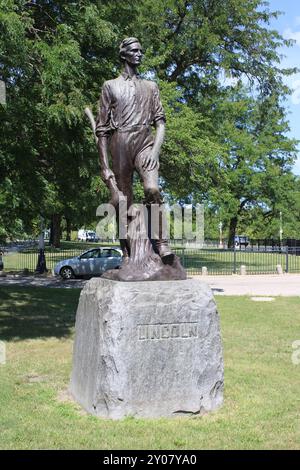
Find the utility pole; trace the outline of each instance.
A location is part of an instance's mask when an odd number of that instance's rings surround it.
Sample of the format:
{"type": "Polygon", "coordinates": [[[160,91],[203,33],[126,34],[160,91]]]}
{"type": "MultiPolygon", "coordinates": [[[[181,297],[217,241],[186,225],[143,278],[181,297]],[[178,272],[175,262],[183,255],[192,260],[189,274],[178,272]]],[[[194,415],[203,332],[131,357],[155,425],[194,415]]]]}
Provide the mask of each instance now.
{"type": "Polygon", "coordinates": [[[219,237],[220,239],[219,244],[219,248],[222,249],[223,249],[224,245],[223,247],[223,234],[222,230],[223,228],[223,224],[221,220],[219,223],[219,237]]]}
{"type": "Polygon", "coordinates": [[[282,222],[282,213],[280,210],[280,228],[279,233],[280,243],[280,247],[282,244],[282,237],[283,233],[282,222]]]}

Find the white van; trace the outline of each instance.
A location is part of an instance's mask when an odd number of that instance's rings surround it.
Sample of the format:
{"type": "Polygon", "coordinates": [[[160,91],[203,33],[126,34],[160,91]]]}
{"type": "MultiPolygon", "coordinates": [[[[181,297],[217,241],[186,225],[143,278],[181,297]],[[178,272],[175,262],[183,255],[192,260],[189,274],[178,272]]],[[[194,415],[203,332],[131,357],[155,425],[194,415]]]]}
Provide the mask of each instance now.
{"type": "Polygon", "coordinates": [[[78,241],[93,242],[98,242],[99,240],[99,239],[96,234],[96,232],[90,230],[80,229],[78,232],[78,241]]]}

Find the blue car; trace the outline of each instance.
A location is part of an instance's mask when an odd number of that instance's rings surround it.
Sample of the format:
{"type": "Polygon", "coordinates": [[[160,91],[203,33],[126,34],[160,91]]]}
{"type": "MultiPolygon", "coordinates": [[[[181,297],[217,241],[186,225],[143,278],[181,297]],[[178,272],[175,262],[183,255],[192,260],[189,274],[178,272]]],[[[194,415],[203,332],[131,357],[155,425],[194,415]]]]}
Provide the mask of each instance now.
{"type": "Polygon", "coordinates": [[[60,276],[64,279],[71,279],[77,276],[95,276],[100,275],[107,270],[120,268],[119,267],[122,261],[122,253],[121,249],[113,247],[102,247],[100,248],[90,249],[79,256],[64,260],[61,261],[54,266],[54,274],[60,276]]]}

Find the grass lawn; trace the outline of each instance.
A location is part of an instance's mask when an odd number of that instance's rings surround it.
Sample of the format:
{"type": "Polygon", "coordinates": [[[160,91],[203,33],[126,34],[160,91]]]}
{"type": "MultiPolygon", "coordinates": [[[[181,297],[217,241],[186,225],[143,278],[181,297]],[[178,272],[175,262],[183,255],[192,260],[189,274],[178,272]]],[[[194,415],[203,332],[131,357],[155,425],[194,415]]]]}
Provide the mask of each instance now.
{"type": "MultiPolygon", "coordinates": [[[[201,274],[202,267],[206,266],[210,274],[231,274],[233,271],[234,259],[234,255],[233,251],[220,250],[216,249],[186,249],[183,254],[182,248],[175,251],[181,258],[184,266],[187,270],[189,274],[201,274]]],[[[276,266],[280,264],[285,271],[286,267],[286,255],[279,252],[270,253],[236,250],[236,272],[239,272],[241,265],[246,265],[248,274],[276,273],[276,266]]],[[[64,259],[70,258],[78,256],[89,249],[100,246],[100,244],[94,244],[63,242],[61,249],[55,249],[47,247],[45,252],[47,268],[51,271],[56,263],[64,259]]],[[[8,271],[28,269],[33,272],[36,267],[38,259],[38,252],[36,248],[25,252],[5,254],[3,258],[5,270],[8,271]]],[[[288,254],[288,268],[289,272],[300,272],[300,257],[293,254],[288,254]]]]}
{"type": "Polygon", "coordinates": [[[216,412],[200,417],[146,420],[129,417],[120,421],[103,420],[85,414],[78,405],[68,401],[65,393],[70,376],[73,327],[79,291],[74,289],[0,287],[0,339],[7,344],[7,363],[0,366],[0,449],[219,449],[300,449],[300,365],[293,365],[291,358],[293,341],[300,339],[300,298],[278,298],[273,302],[254,302],[246,297],[216,297],[221,319],[225,361],[225,398],[223,407],[216,412]]]}
{"type": "MultiPolygon", "coordinates": [[[[62,260],[78,256],[90,249],[99,247],[106,244],[92,243],[70,242],[63,242],[60,249],[56,249],[52,247],[46,246],[45,254],[47,267],[50,271],[54,268],[55,264],[62,260]]],[[[28,249],[22,252],[14,252],[6,253],[3,258],[5,270],[8,271],[28,269],[29,271],[35,271],[38,259],[38,248],[28,249]]]]}
{"type": "MultiPolygon", "coordinates": [[[[184,266],[190,274],[194,274],[201,273],[202,266],[207,266],[209,274],[232,274],[234,269],[234,255],[233,251],[204,249],[200,251],[187,249],[184,255],[184,266]]],[[[247,269],[247,274],[253,274],[276,273],[276,266],[280,264],[284,271],[286,266],[286,255],[278,252],[271,253],[257,252],[238,250],[236,253],[236,271],[238,274],[241,265],[245,265],[247,269]]],[[[300,256],[292,255],[288,255],[288,266],[289,272],[300,272],[300,256]]]]}

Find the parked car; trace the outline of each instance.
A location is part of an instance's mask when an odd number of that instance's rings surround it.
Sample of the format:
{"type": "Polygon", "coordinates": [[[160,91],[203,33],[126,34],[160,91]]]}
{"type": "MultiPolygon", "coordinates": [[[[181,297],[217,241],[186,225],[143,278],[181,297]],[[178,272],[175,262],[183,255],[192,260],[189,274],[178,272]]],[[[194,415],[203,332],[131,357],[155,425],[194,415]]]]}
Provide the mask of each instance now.
{"type": "Polygon", "coordinates": [[[90,249],[79,256],[64,260],[61,261],[54,266],[54,275],[59,275],[64,279],[70,279],[79,276],[91,275],[94,276],[100,275],[107,270],[120,268],[119,267],[122,261],[122,253],[121,249],[113,247],[100,247],[102,248],[90,249]]]}
{"type": "Polygon", "coordinates": [[[78,232],[78,239],[79,241],[94,242],[98,242],[99,240],[99,239],[96,234],[96,232],[89,230],[80,229],[78,232]]]}
{"type": "Polygon", "coordinates": [[[241,236],[237,235],[236,237],[235,235],[235,246],[238,247],[244,246],[246,248],[249,244],[249,238],[246,236],[241,236]]]}

